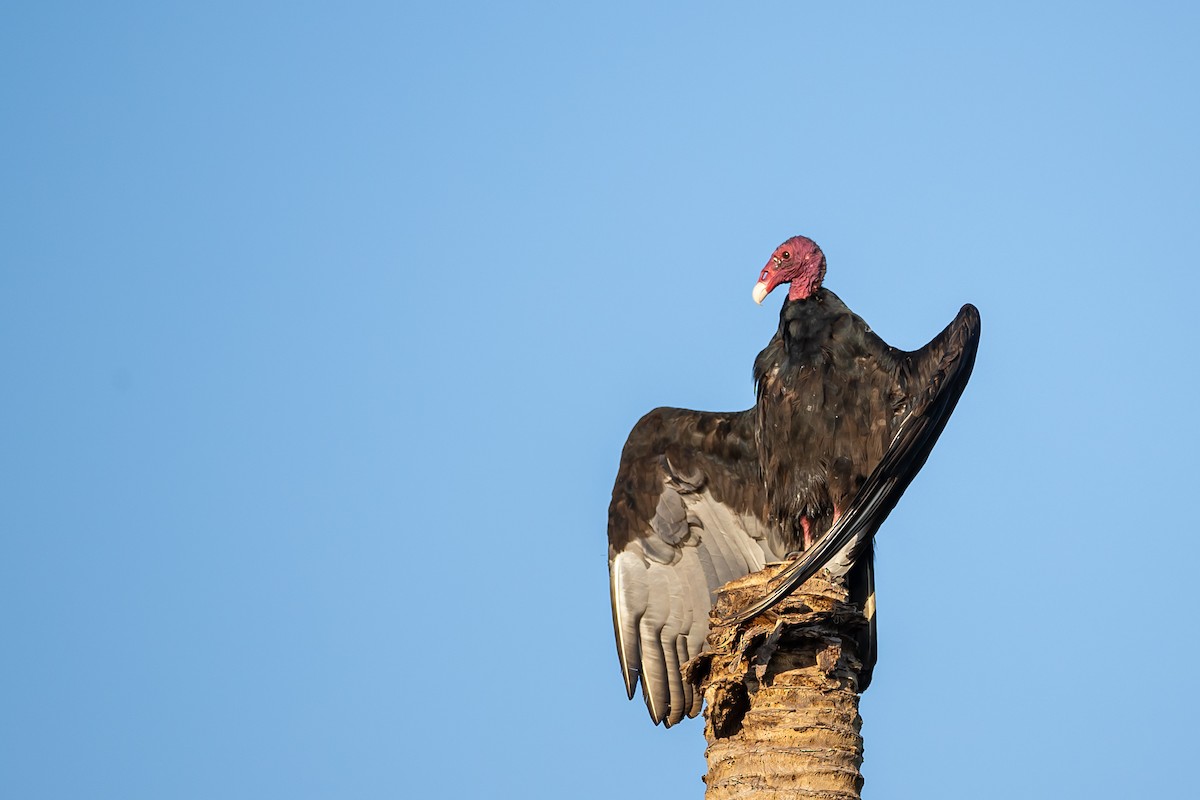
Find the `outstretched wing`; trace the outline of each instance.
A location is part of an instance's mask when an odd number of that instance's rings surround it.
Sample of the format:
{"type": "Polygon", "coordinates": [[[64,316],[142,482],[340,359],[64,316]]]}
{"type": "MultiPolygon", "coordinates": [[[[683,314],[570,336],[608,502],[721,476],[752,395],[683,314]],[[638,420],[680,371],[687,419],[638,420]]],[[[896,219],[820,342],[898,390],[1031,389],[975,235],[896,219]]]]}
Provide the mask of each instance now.
{"type": "Polygon", "coordinates": [[[745,621],[765,612],[827,565],[834,574],[844,574],[868,548],[875,533],[925,462],[966,386],[975,361],[980,331],[980,321],[977,309],[969,304],[963,307],[954,321],[923,349],[901,356],[898,378],[898,391],[907,400],[898,417],[900,421],[887,450],[843,512],[822,538],[775,577],[773,586],[762,599],[729,618],[731,622],[745,621]]]}
{"type": "Polygon", "coordinates": [[[609,510],[609,552],[610,584],[616,641],[628,696],[632,698],[639,680],[652,718],[669,726],[701,711],[702,695],[682,678],[680,667],[703,650],[712,595],[724,583],[763,568],[767,562],[780,560],[771,547],[779,541],[766,523],[766,502],[755,451],[750,412],[712,413],[662,408],[648,413],[633,429],[624,448],[609,510]]]}

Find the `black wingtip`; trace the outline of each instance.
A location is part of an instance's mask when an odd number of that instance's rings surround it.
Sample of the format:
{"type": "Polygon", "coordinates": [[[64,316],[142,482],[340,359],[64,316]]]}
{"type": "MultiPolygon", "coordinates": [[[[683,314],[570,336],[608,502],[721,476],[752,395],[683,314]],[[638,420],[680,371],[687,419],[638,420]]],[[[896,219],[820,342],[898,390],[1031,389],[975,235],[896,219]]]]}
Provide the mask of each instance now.
{"type": "Polygon", "coordinates": [[[958,314],[955,321],[959,325],[965,325],[970,331],[972,338],[977,339],[981,328],[981,318],[980,313],[977,307],[969,302],[963,305],[958,314]]]}

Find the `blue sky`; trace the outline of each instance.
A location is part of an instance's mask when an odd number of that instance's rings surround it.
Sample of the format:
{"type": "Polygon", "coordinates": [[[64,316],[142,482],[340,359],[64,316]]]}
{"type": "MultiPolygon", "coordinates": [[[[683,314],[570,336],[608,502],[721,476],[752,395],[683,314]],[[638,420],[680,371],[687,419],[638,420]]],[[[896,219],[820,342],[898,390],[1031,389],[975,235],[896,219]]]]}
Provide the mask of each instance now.
{"type": "Polygon", "coordinates": [[[839,12],[824,4],[570,4],[40,3],[0,11],[0,363],[0,482],[0,795],[26,798],[701,797],[704,741],[698,720],[664,731],[624,697],[609,624],[604,516],[621,446],[635,419],[655,405],[739,409],[752,403],[751,361],[775,329],[779,297],[754,307],[749,291],[772,248],[797,232],[818,240],[829,257],[828,285],[893,345],[918,347],[970,300],[982,310],[983,340],[974,378],[935,453],[879,536],[880,665],[863,703],[866,797],[1124,797],[1175,794],[1195,740],[1195,520],[1187,505],[1195,473],[1196,220],[1200,209],[1197,12],[1181,4],[870,4],[839,12]]]}

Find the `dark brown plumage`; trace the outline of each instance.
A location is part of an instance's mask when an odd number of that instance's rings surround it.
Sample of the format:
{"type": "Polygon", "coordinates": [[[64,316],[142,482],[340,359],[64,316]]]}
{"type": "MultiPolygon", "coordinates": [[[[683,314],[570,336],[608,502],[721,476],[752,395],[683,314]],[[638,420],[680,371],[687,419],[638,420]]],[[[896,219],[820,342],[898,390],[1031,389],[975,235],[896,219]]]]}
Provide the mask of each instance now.
{"type": "Polygon", "coordinates": [[[931,451],[970,376],[981,329],[977,310],[968,304],[942,333],[918,351],[906,352],[889,346],[822,284],[826,258],[812,240],[796,236],[778,247],[762,272],[753,296],[760,302],[776,285],[791,284],[777,333],[755,360],[756,406],[743,412],[714,413],[663,408],[649,412],[633,429],[624,448],[609,510],[610,578],[617,645],[629,697],[640,681],[652,719],[669,725],[699,712],[703,698],[681,678],[680,666],[703,650],[712,593],[725,582],[762,568],[767,563],[795,557],[762,600],[734,616],[739,621],[761,613],[824,567],[849,581],[852,598],[866,609],[870,625],[860,645],[865,661],[861,685],[865,690],[875,661],[873,536],[931,451]]]}

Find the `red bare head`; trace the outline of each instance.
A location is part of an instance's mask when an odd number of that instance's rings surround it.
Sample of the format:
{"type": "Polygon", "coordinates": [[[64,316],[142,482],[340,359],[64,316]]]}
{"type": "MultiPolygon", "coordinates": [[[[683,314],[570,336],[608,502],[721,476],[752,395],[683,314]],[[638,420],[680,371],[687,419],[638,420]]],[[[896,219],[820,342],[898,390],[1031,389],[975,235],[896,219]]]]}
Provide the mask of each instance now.
{"type": "Polygon", "coordinates": [[[777,247],[761,273],[753,292],[753,299],[760,304],[771,291],[782,283],[791,283],[788,298],[794,301],[806,299],[820,288],[826,269],[826,259],[820,248],[812,240],[802,236],[794,236],[777,247]]]}

